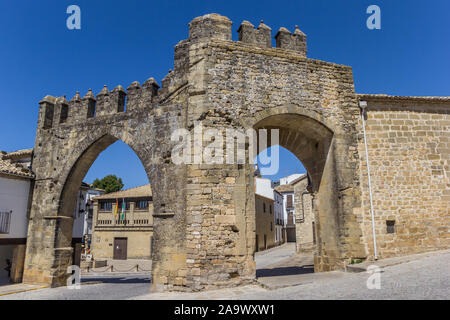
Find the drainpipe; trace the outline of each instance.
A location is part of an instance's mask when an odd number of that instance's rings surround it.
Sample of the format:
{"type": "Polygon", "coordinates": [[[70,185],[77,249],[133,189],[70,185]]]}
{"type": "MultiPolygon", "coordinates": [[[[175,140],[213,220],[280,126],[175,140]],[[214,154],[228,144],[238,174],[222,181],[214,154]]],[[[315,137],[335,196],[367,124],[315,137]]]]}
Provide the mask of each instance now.
{"type": "Polygon", "coordinates": [[[365,125],[365,115],[367,112],[366,110],[367,106],[367,102],[365,101],[360,101],[359,104],[361,111],[362,122],[363,128],[364,141],[366,157],[366,161],[368,178],[369,191],[370,203],[370,207],[372,223],[373,242],[374,250],[374,259],[376,260],[378,259],[377,254],[376,236],[375,231],[375,223],[374,218],[373,203],[372,192],[371,179],[369,162],[369,158],[367,144],[366,132],[365,125]]]}

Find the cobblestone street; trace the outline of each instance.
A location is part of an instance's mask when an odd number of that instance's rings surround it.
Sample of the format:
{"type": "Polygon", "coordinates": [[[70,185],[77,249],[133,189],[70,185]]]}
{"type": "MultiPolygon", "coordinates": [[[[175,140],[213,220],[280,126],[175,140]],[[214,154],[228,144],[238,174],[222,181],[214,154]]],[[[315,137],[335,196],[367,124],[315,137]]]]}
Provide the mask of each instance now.
{"type": "Polygon", "coordinates": [[[92,299],[125,299],[148,300],[167,299],[172,300],[185,299],[189,300],[206,299],[254,299],[258,300],[271,299],[279,300],[344,299],[450,299],[450,251],[444,251],[422,256],[410,257],[411,261],[381,268],[381,289],[368,289],[366,284],[370,275],[366,272],[357,273],[335,272],[319,273],[305,272],[301,273],[289,272],[284,276],[277,273],[285,271],[286,265],[301,262],[308,263],[310,258],[295,255],[292,247],[288,244],[266,252],[258,253],[256,259],[260,266],[257,272],[276,273],[276,276],[259,277],[257,284],[236,288],[231,288],[195,293],[149,293],[150,279],[149,275],[140,273],[126,274],[83,275],[81,289],[77,290],[71,290],[64,287],[50,289],[48,288],[0,296],[0,300],[41,299],[63,300],[92,299]]]}

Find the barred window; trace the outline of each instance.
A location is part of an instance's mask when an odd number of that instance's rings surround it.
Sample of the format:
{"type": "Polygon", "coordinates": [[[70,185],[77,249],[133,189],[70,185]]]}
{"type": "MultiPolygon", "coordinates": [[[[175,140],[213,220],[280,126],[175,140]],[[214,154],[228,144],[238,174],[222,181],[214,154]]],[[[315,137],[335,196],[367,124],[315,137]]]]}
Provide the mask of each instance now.
{"type": "Polygon", "coordinates": [[[385,231],[389,234],[395,233],[395,221],[393,220],[386,220],[386,225],[387,231],[385,231]]]}
{"type": "Polygon", "coordinates": [[[136,209],[139,210],[144,210],[148,208],[149,204],[148,200],[141,200],[136,202],[136,209]]]}
{"type": "Polygon", "coordinates": [[[5,212],[0,212],[0,234],[8,234],[10,230],[10,226],[11,218],[12,211],[3,211],[5,212]]]}
{"type": "Polygon", "coordinates": [[[105,211],[112,211],[112,202],[100,202],[100,210],[105,211]]]}

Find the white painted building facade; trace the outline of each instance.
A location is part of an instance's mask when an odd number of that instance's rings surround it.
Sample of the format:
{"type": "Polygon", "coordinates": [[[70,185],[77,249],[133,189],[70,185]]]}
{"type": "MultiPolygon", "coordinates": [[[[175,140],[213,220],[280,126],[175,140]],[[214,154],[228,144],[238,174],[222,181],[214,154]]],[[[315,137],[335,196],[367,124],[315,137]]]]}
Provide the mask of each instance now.
{"type": "MultiPolygon", "coordinates": [[[[0,285],[9,283],[8,273],[5,269],[11,268],[11,279],[16,282],[21,280],[26,243],[28,231],[29,211],[31,203],[31,193],[34,181],[34,174],[31,169],[32,148],[8,153],[0,151],[0,285]]],[[[92,208],[90,204],[93,197],[103,194],[104,190],[93,189],[89,184],[83,183],[78,193],[77,202],[73,215],[74,220],[72,236],[73,238],[73,245],[76,243],[80,244],[85,234],[92,234],[92,208]]]]}
{"type": "Polygon", "coordinates": [[[28,149],[9,153],[4,152],[0,152],[0,284],[8,284],[11,279],[16,282],[20,281],[22,276],[28,225],[28,219],[30,191],[34,179],[34,175],[30,168],[32,149],[28,149]],[[11,273],[10,277],[5,269],[9,269],[11,273]]]}
{"type": "Polygon", "coordinates": [[[280,185],[284,185],[289,184],[295,180],[299,178],[305,174],[295,173],[297,174],[292,174],[286,177],[280,178],[280,185]]]}
{"type": "Polygon", "coordinates": [[[273,192],[274,196],[274,200],[275,228],[275,241],[280,244],[284,243],[285,241],[284,229],[285,225],[285,221],[283,211],[284,210],[283,205],[283,195],[278,192],[274,190],[273,192]]]}

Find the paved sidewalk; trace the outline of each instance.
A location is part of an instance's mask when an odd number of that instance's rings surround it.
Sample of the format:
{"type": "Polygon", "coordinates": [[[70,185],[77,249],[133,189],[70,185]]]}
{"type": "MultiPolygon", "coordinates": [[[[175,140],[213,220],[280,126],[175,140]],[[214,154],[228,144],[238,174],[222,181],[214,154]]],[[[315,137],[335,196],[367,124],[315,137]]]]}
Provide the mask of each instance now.
{"type": "MultiPolygon", "coordinates": [[[[252,285],[235,288],[230,288],[194,293],[152,293],[134,297],[130,299],[142,300],[165,299],[175,300],[179,299],[194,300],[202,299],[259,300],[272,299],[276,300],[343,299],[361,299],[366,300],[383,299],[439,299],[448,300],[450,296],[450,250],[445,251],[422,254],[402,258],[406,262],[384,267],[380,275],[381,285],[379,289],[371,289],[366,285],[371,274],[365,273],[333,272],[297,275],[299,278],[312,277],[313,281],[305,281],[297,285],[269,290],[257,285],[252,285]]],[[[283,277],[278,277],[278,282],[283,277]]]]}
{"type": "Polygon", "coordinates": [[[176,292],[152,293],[144,295],[131,298],[133,300],[212,300],[232,300],[237,299],[241,296],[245,294],[253,294],[257,295],[264,292],[267,292],[267,290],[257,285],[249,285],[245,286],[232,288],[226,288],[214,290],[199,292],[190,293],[176,292]]]}
{"type": "Polygon", "coordinates": [[[314,273],[313,256],[311,255],[305,255],[295,254],[281,261],[270,265],[263,269],[258,269],[256,273],[258,283],[265,288],[271,290],[310,283],[317,281],[327,280],[339,278],[344,276],[345,272],[336,271],[330,272],[314,273]]]}
{"type": "Polygon", "coordinates": [[[255,253],[255,260],[257,269],[261,269],[265,268],[270,265],[287,259],[292,256],[296,254],[295,249],[295,243],[285,243],[285,244],[266,250],[255,253]]]}
{"type": "Polygon", "coordinates": [[[377,266],[381,268],[392,266],[417,260],[438,255],[445,255],[450,253],[450,249],[442,250],[423,253],[405,256],[389,258],[379,260],[375,261],[366,261],[359,264],[347,265],[346,270],[348,272],[366,272],[369,266],[377,266]]]}
{"type": "Polygon", "coordinates": [[[5,296],[13,294],[42,289],[47,288],[47,286],[31,284],[27,284],[19,283],[20,284],[15,284],[0,286],[0,296],[5,296]]]}

